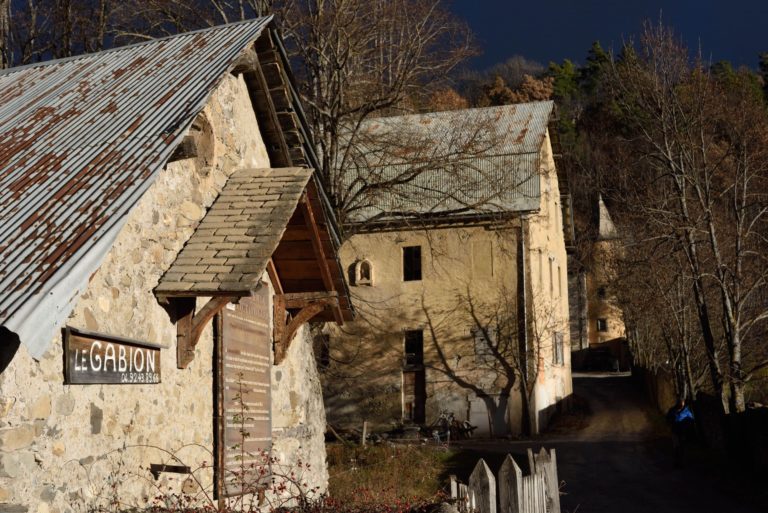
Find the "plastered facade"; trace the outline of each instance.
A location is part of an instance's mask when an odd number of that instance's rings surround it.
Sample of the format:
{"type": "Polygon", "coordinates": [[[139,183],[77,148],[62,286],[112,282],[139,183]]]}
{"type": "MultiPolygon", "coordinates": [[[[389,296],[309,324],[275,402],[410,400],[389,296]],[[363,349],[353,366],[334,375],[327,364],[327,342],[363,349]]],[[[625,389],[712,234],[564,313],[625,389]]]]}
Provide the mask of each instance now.
{"type": "MultiPolygon", "coordinates": [[[[53,332],[50,347],[41,360],[32,359],[22,345],[0,377],[0,511],[59,512],[83,510],[113,498],[112,482],[125,506],[146,506],[156,494],[182,490],[204,500],[201,490],[211,491],[213,436],[213,331],[210,322],[197,345],[195,358],[186,370],[176,369],[176,326],[151,292],[235,169],[246,167],[269,167],[269,161],[243,78],[227,75],[212,95],[203,113],[207,135],[198,158],[170,162],[132,210],[103,263],[80,295],[66,324],[73,327],[161,344],[162,383],[154,385],[63,385],[62,334],[53,332]],[[164,474],[155,482],[144,469],[151,463],[179,464],[180,460],[195,470],[199,484],[180,474],[164,474]]],[[[327,487],[323,438],[325,424],[318,376],[311,356],[308,330],[301,328],[284,362],[272,368],[272,417],[274,454],[285,468],[309,464],[314,471],[303,473],[308,488],[327,487]]],[[[199,308],[207,298],[199,298],[199,308]]]]}
{"type": "Polygon", "coordinates": [[[405,330],[421,330],[423,335],[426,424],[434,422],[442,410],[450,410],[458,420],[468,420],[479,428],[475,434],[501,436],[523,432],[523,407],[514,353],[518,345],[518,309],[524,299],[530,316],[538,319],[539,338],[532,338],[533,323],[528,322],[528,342],[539,346],[532,429],[537,431],[554,406],[571,395],[570,356],[567,328],[568,305],[565,250],[556,174],[549,139],[544,142],[541,158],[542,203],[540,211],[499,224],[378,231],[354,235],[343,245],[340,254],[344,268],[349,270],[359,319],[340,328],[332,327],[329,334],[330,364],[322,375],[329,423],[342,427],[360,427],[366,419],[373,429],[388,429],[402,422],[406,414],[405,330]],[[403,279],[403,247],[421,246],[423,279],[409,282],[403,279]],[[499,355],[489,355],[483,347],[482,328],[499,337],[499,355]],[[552,331],[563,333],[563,362],[553,363],[552,331]],[[370,285],[357,283],[356,265],[365,260],[371,267],[370,285]],[[549,262],[553,262],[553,275],[550,281],[549,262]]]}

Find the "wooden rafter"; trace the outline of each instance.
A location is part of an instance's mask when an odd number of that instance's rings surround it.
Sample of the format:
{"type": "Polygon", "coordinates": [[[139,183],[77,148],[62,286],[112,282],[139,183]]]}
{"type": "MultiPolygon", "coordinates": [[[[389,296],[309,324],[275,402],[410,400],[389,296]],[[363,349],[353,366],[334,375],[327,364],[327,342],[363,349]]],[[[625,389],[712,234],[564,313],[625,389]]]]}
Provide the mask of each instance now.
{"type": "Polygon", "coordinates": [[[243,73],[250,94],[254,105],[259,105],[254,96],[260,96],[262,101],[266,104],[267,108],[268,122],[272,127],[279,150],[275,156],[279,160],[284,161],[276,163],[290,168],[293,164],[293,160],[280,123],[280,120],[271,95],[269,86],[258,58],[254,60],[249,58],[248,63],[249,69],[243,73]]]}
{"type": "Polygon", "coordinates": [[[227,296],[216,296],[211,299],[195,314],[196,298],[176,298],[172,301],[176,304],[177,320],[177,368],[185,369],[194,358],[194,350],[207,323],[229,303],[237,301],[239,297],[227,296]]]}
{"type": "Polygon", "coordinates": [[[277,295],[283,295],[283,290],[281,282],[279,276],[275,267],[274,260],[270,259],[267,264],[267,272],[273,287],[277,295]]]}
{"type": "MultiPolygon", "coordinates": [[[[335,291],[335,287],[323,246],[319,230],[310,200],[306,192],[302,196],[300,203],[307,227],[310,234],[311,240],[324,285],[327,291],[335,291]]],[[[342,325],[343,319],[340,307],[337,300],[336,306],[332,308],[333,315],[337,324],[342,325]]]]}

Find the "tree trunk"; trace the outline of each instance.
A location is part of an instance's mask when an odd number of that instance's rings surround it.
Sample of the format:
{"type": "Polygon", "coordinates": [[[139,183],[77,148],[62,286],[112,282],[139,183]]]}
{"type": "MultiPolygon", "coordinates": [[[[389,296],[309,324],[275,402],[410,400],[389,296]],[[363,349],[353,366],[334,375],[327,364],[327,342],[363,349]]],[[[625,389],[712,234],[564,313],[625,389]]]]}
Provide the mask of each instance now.
{"type": "Polygon", "coordinates": [[[0,69],[4,69],[10,67],[11,52],[10,17],[10,0],[0,0],[0,69]]]}

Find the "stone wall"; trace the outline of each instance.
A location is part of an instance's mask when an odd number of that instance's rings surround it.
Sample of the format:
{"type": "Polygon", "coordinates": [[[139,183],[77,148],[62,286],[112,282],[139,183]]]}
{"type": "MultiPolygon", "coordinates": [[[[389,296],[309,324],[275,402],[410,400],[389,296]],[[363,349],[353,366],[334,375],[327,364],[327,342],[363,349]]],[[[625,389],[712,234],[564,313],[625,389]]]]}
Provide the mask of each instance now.
{"type": "MultiPolygon", "coordinates": [[[[213,94],[197,125],[210,134],[202,156],[168,164],[130,213],[109,254],[81,294],[67,322],[68,326],[166,345],[161,351],[162,383],[157,385],[63,385],[62,334],[53,332],[50,348],[40,361],[32,359],[22,345],[8,367],[0,375],[0,511],[61,512],[83,509],[99,500],[111,500],[112,480],[120,481],[119,493],[126,506],[144,504],[160,490],[178,490],[184,482],[186,491],[195,492],[200,488],[182,475],[165,474],[155,483],[140,469],[152,463],[179,464],[175,457],[194,468],[206,464],[197,474],[204,489],[210,487],[213,440],[212,368],[213,346],[211,325],[206,328],[196,349],[196,357],[186,370],[176,369],[176,327],[151,292],[234,170],[243,167],[269,167],[269,161],[243,79],[227,75],[213,94]]],[[[306,350],[308,335],[301,331],[286,361],[273,369],[275,449],[288,466],[297,458],[311,462],[318,471],[309,477],[312,486],[326,486],[322,440],[324,421],[314,364],[306,350]]]]}

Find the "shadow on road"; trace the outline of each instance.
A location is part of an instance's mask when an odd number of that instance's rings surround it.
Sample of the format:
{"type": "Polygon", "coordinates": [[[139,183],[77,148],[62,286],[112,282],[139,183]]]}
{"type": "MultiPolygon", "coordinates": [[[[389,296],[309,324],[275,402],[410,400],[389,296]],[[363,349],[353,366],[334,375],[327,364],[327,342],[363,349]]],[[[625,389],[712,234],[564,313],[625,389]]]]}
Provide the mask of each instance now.
{"type": "Polygon", "coordinates": [[[574,393],[585,401],[588,406],[585,422],[564,425],[577,427],[569,429],[556,429],[552,433],[531,441],[480,440],[461,443],[451,461],[451,471],[465,482],[478,458],[484,458],[493,471],[497,471],[507,453],[512,454],[523,469],[527,470],[526,448],[556,448],[560,478],[563,483],[561,502],[563,512],[596,513],[705,513],[747,513],[768,511],[764,497],[758,497],[755,492],[745,495],[750,488],[703,452],[691,452],[683,469],[673,465],[671,440],[659,414],[652,410],[630,376],[590,375],[574,376],[574,393]]]}

